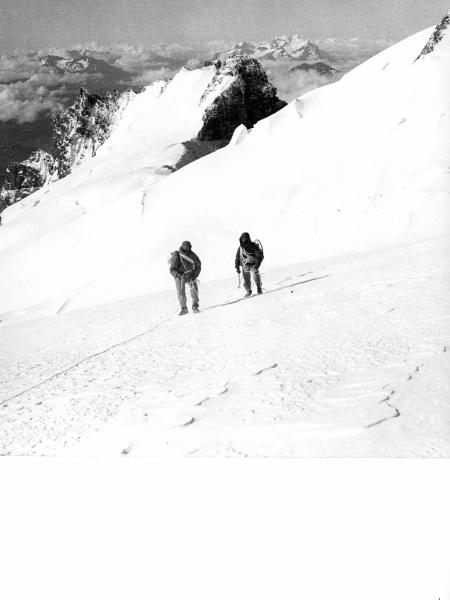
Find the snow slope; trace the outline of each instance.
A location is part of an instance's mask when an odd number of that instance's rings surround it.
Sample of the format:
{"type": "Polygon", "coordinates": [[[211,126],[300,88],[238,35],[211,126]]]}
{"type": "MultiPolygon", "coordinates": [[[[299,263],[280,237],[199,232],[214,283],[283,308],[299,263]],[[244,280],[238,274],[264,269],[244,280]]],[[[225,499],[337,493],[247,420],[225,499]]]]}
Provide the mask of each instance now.
{"type": "Polygon", "coordinates": [[[113,135],[101,149],[74,172],[45,191],[38,192],[4,211],[0,240],[0,278],[7,283],[0,300],[1,319],[58,312],[166,289],[173,286],[167,272],[167,254],[187,238],[204,261],[203,282],[224,277],[231,272],[237,237],[244,229],[262,239],[271,265],[287,265],[306,260],[409,243],[448,234],[449,151],[449,34],[445,35],[432,52],[419,61],[414,61],[432,33],[430,28],[379,54],[338,81],[304,96],[269,118],[259,122],[248,136],[241,135],[229,146],[191,164],[171,176],[164,164],[174,164],[181,153],[179,142],[196,134],[201,123],[203,95],[213,76],[213,69],[182,70],[169,85],[155,84],[133,99],[113,135]]]}
{"type": "Polygon", "coordinates": [[[391,249],[268,270],[264,277],[265,294],[244,300],[234,278],[200,286],[202,313],[179,317],[174,291],[2,326],[0,348],[0,453],[85,456],[396,456],[409,457],[450,456],[450,301],[450,237],[391,249]]]}
{"type": "MultiPolygon", "coordinates": [[[[164,164],[174,165],[185,150],[180,143],[195,136],[201,128],[205,108],[235,79],[231,75],[224,76],[218,85],[209,88],[216,72],[214,66],[194,71],[182,69],[172,81],[157,81],[140,94],[133,96],[109,139],[98,150],[96,156],[86,160],[68,177],[12,206],[2,214],[4,226],[0,233],[1,271],[2,279],[9,282],[8,288],[2,298],[8,309],[17,308],[52,298],[59,307],[72,293],[77,293],[93,281],[144,251],[138,242],[144,242],[140,223],[146,194],[154,183],[171,172],[164,164]]],[[[109,293],[102,300],[109,300],[109,293]]]]}

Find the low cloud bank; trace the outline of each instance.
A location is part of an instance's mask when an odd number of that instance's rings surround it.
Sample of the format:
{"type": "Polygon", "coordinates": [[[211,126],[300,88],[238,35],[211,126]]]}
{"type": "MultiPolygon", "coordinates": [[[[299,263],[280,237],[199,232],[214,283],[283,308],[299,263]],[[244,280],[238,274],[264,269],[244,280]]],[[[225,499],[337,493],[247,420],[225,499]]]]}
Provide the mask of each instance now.
{"type": "Polygon", "coordinates": [[[289,63],[290,64],[277,65],[266,68],[269,80],[277,88],[278,96],[282,99],[288,102],[314,89],[338,80],[342,76],[341,72],[332,77],[327,77],[319,74],[313,71],[301,71],[303,70],[290,71],[295,64],[289,63]]]}
{"type": "MultiPolygon", "coordinates": [[[[198,45],[189,45],[177,43],[152,45],[148,48],[136,47],[127,44],[101,45],[94,42],[63,48],[41,49],[37,52],[20,55],[0,56],[0,121],[16,120],[20,123],[32,121],[45,111],[52,114],[67,106],[73,99],[77,86],[83,85],[97,89],[101,82],[105,89],[111,89],[115,86],[140,88],[158,79],[172,77],[183,66],[192,69],[200,67],[218,51],[228,49],[234,45],[223,41],[212,41],[198,45]],[[40,58],[48,55],[58,56],[70,60],[87,55],[122,70],[120,82],[109,73],[78,73],[62,72],[42,65],[40,58]]],[[[390,44],[387,40],[354,40],[315,40],[319,46],[334,56],[335,60],[326,62],[340,70],[339,74],[328,78],[312,71],[306,72],[289,70],[298,63],[294,61],[279,62],[265,61],[264,65],[270,81],[278,88],[279,96],[288,101],[319,86],[335,81],[347,71],[390,44]]]]}
{"type": "Polygon", "coordinates": [[[65,89],[51,90],[40,82],[38,78],[34,76],[26,81],[15,82],[8,85],[0,84],[0,121],[16,120],[19,123],[33,122],[42,112],[49,113],[53,115],[62,110],[63,106],[61,99],[65,89]]]}

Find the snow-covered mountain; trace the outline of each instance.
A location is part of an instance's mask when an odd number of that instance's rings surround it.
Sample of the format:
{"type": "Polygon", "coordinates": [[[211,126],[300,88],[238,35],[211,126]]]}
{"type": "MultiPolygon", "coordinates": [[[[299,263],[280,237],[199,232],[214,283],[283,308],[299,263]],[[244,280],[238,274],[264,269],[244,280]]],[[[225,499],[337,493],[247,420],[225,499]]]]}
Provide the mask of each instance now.
{"type": "Polygon", "coordinates": [[[118,80],[123,79],[129,79],[131,75],[126,71],[108,63],[104,60],[96,58],[85,51],[82,55],[71,58],[66,58],[56,55],[45,55],[38,58],[43,67],[50,67],[60,74],[67,73],[88,74],[90,75],[95,74],[112,79],[118,80]]]}
{"type": "MultiPolygon", "coordinates": [[[[81,88],[79,96],[71,107],[57,115],[53,123],[53,156],[40,152],[39,156],[49,155],[44,162],[36,160],[35,153],[26,161],[9,167],[6,180],[0,191],[0,211],[30,194],[51,181],[65,177],[88,157],[95,156],[99,147],[107,140],[118,123],[126,106],[135,95],[132,89],[122,93],[116,91],[102,96],[81,88]],[[47,177],[47,163],[51,159],[52,178],[47,177]]],[[[191,138],[179,140],[181,154],[176,162],[164,166],[173,171],[213,151],[229,142],[236,127],[242,124],[250,128],[258,121],[282,108],[286,103],[278,99],[275,88],[269,83],[266,75],[257,60],[242,56],[235,56],[213,64],[214,75],[199,100],[203,110],[202,125],[191,138]]],[[[170,84],[169,80],[163,80],[155,84],[161,92],[170,84]]],[[[171,129],[171,122],[166,122],[167,129],[171,129]]]]}
{"type": "MultiPolygon", "coordinates": [[[[174,167],[187,150],[182,142],[195,138],[203,126],[207,107],[221,105],[220,95],[234,85],[241,90],[237,69],[218,77],[216,67],[181,72],[168,84],[156,83],[132,98],[108,140],[67,177],[4,210],[0,241],[0,277],[9,283],[1,299],[1,312],[31,309],[46,312],[105,302],[118,298],[157,291],[173,286],[167,271],[167,254],[187,238],[204,259],[203,280],[213,280],[228,274],[239,232],[249,230],[263,240],[271,265],[284,265],[304,260],[407,243],[448,233],[448,123],[449,117],[448,82],[449,39],[448,30],[430,54],[415,60],[434,31],[430,29],[415,35],[372,58],[334,84],[313,91],[256,124],[250,132],[243,124],[237,128],[228,146],[173,173],[174,167]]],[[[270,97],[275,99],[267,84],[262,82],[270,97]]]]}
{"type": "Polygon", "coordinates": [[[321,50],[318,45],[302,38],[297,34],[290,36],[285,35],[279,36],[270,41],[258,44],[246,41],[238,43],[231,49],[225,52],[218,53],[215,58],[222,58],[237,54],[250,56],[262,60],[292,59],[305,61],[306,60],[316,61],[321,59],[326,60],[331,60],[329,54],[321,50]]]}
{"type": "MultiPolygon", "coordinates": [[[[216,67],[180,72],[170,83],[160,82],[131,97],[118,122],[102,145],[64,177],[6,209],[0,233],[1,320],[0,409],[0,453],[79,456],[381,456],[450,457],[448,426],[450,381],[449,276],[450,271],[448,67],[450,48],[448,29],[438,31],[426,30],[387,50],[335,83],[306,95],[248,129],[240,124],[227,146],[173,172],[187,148],[194,153],[197,144],[211,144],[229,107],[249,106],[247,95],[274,100],[273,90],[260,78],[258,86],[247,86],[238,71],[252,63],[238,62],[226,74],[216,67]],[[167,255],[188,238],[201,258],[200,314],[178,317],[174,284],[168,272],[167,255]],[[238,236],[245,229],[264,241],[263,294],[245,300],[235,278],[234,259],[238,236]],[[198,133],[206,125],[207,136],[200,141],[198,133]],[[226,93],[239,103],[224,103],[226,93]]],[[[438,598],[446,588],[441,577],[433,592],[438,598]]],[[[420,599],[426,586],[412,595],[420,599]]]]}

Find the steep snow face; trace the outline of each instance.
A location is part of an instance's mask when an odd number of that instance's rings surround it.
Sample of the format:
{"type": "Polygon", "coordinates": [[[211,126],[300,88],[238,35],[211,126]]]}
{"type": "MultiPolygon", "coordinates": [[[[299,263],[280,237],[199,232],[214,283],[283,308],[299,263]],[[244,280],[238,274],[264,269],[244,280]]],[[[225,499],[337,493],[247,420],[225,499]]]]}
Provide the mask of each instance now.
{"type": "Polygon", "coordinates": [[[11,284],[9,298],[2,295],[8,310],[72,294],[103,275],[105,269],[114,272],[115,266],[134,258],[150,233],[142,231],[142,237],[136,229],[142,217],[146,195],[154,183],[171,172],[168,168],[180,159],[185,149],[179,142],[193,138],[202,127],[205,108],[236,78],[231,75],[224,77],[214,89],[207,89],[217,72],[214,66],[194,71],[183,69],[170,82],[162,81],[155,82],[140,94],[132,95],[121,119],[105,143],[99,147],[95,156],[88,157],[72,174],[54,183],[51,190],[42,190],[8,208],[3,214],[3,224],[0,235],[1,261],[0,271],[11,284]],[[29,270],[33,262],[39,273],[32,276],[29,270]],[[8,255],[12,261],[8,267],[8,255]]]}
{"type": "MultiPolygon", "coordinates": [[[[117,298],[164,289],[173,285],[167,269],[167,254],[187,238],[203,260],[202,280],[224,277],[232,267],[239,233],[247,231],[263,240],[267,262],[280,265],[326,256],[406,243],[448,233],[449,151],[449,43],[446,35],[424,61],[414,61],[432,32],[428,29],[379,54],[335,83],[303,96],[269,118],[260,121],[247,136],[242,127],[229,146],[190,164],[168,178],[169,168],[185,150],[179,142],[194,137],[200,129],[205,106],[220,90],[213,88],[207,100],[202,96],[215,76],[214,67],[179,73],[169,85],[157,83],[132,99],[116,129],[94,158],[88,159],[70,176],[56,183],[48,193],[39,192],[4,211],[4,223],[0,235],[0,278],[9,283],[1,300],[0,311],[24,309],[36,304],[34,311],[53,311],[104,302],[117,298]]],[[[222,82],[224,90],[233,80],[232,76],[222,82]]]]}

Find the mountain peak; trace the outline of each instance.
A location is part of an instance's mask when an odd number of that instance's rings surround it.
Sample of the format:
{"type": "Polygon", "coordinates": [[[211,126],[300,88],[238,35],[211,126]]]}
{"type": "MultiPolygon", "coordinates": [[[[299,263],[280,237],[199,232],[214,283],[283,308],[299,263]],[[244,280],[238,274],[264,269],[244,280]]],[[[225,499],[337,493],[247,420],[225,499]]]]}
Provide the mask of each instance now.
{"type": "Polygon", "coordinates": [[[267,75],[258,60],[237,53],[220,60],[215,61],[216,74],[202,97],[202,102],[215,90],[223,88],[223,90],[205,110],[203,127],[198,135],[198,140],[216,140],[223,139],[229,141],[236,127],[243,124],[248,128],[253,127],[256,122],[276,112],[287,103],[277,98],[277,90],[268,80],[267,75]],[[228,79],[229,85],[222,87],[228,79]]]}

